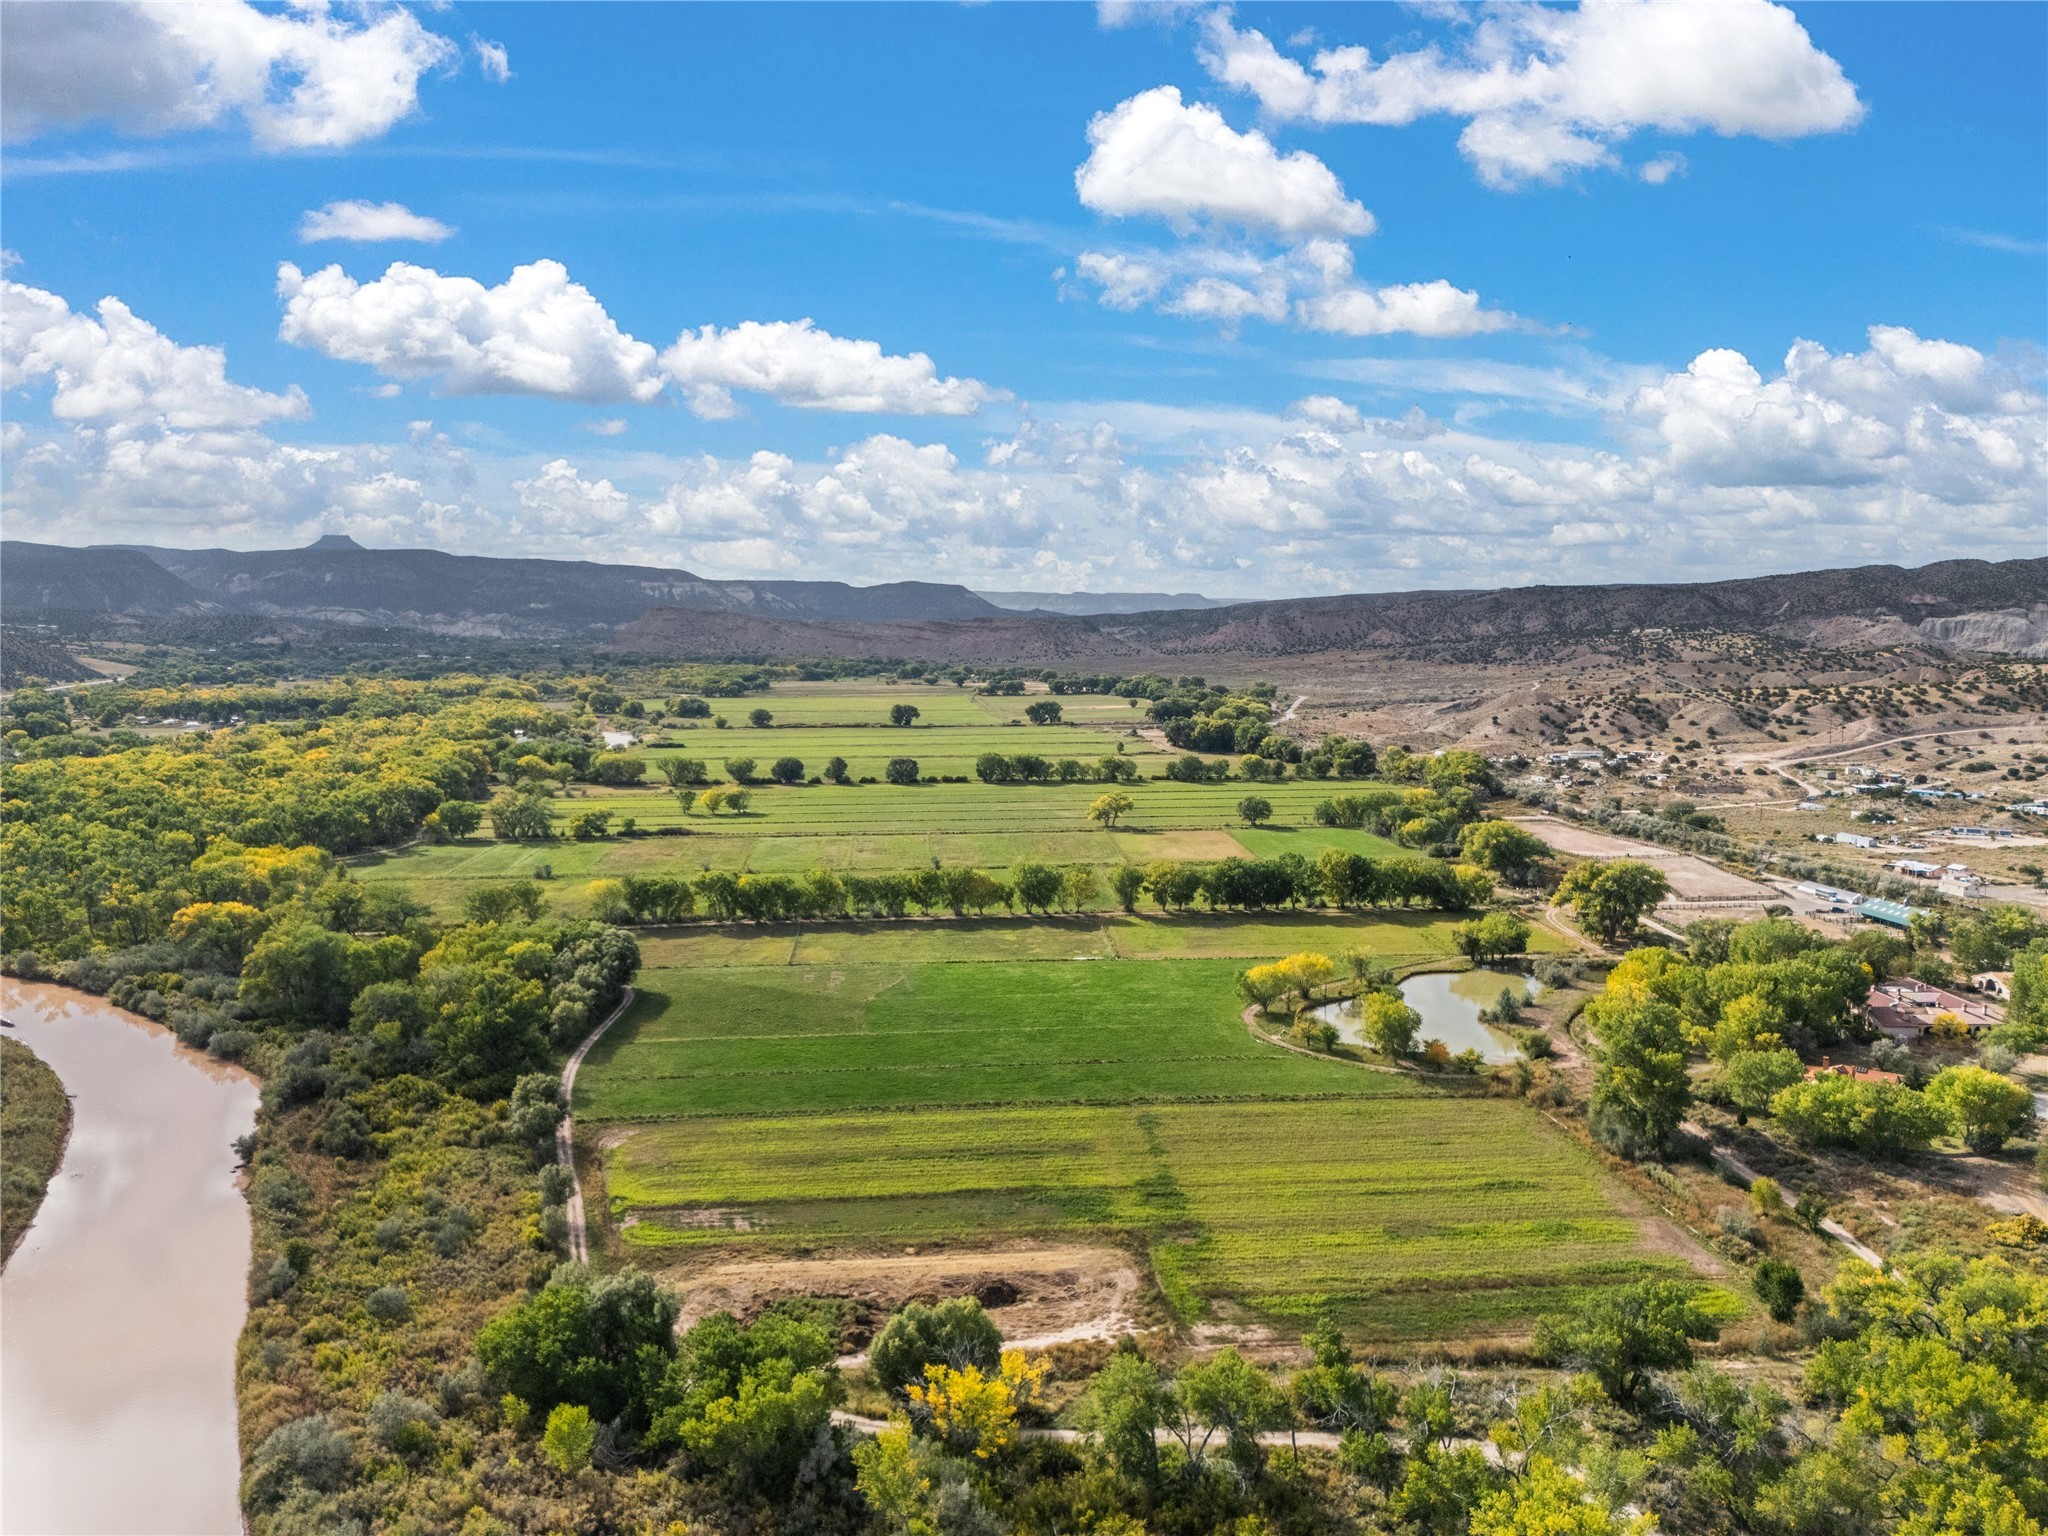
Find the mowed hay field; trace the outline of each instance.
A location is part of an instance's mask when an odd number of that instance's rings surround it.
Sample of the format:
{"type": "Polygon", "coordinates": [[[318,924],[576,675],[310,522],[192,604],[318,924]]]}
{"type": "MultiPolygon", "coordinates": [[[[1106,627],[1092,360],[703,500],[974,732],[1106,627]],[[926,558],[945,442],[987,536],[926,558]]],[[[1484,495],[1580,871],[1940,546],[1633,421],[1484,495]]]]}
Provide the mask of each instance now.
{"type": "Polygon", "coordinates": [[[1591,1157],[1518,1102],[1409,1091],[1327,1101],[945,1110],[687,1122],[634,1131],[615,1148],[606,1167],[612,1204],[630,1246],[772,1252],[1087,1235],[1131,1242],[1147,1253],[1165,1300],[1184,1321],[1237,1305],[1284,1325],[1326,1310],[1355,1336],[1388,1342],[1518,1335],[1541,1313],[1571,1308],[1597,1288],[1684,1269],[1645,1247],[1640,1211],[1607,1180],[1591,1157]]]}
{"type": "Polygon", "coordinates": [[[633,875],[694,875],[707,871],[800,874],[818,866],[843,871],[916,870],[938,862],[976,866],[1000,876],[1023,860],[1109,869],[1120,863],[1272,856],[1292,850],[1312,859],[1327,846],[1387,858],[1409,851],[1368,833],[1315,826],[1313,805],[1352,786],[1311,782],[1261,786],[1146,782],[1126,787],[1136,809],[1112,832],[1089,821],[1086,813],[1105,785],[756,786],[745,815],[685,813],[667,789],[607,790],[584,786],[555,802],[559,828],[589,810],[605,810],[644,829],[685,829],[685,835],[512,843],[482,835],[444,846],[423,845],[355,861],[365,880],[399,880],[438,912],[451,916],[478,881],[529,878],[542,867],[552,872],[551,901],[556,911],[575,916],[583,911],[583,886],[596,879],[633,875]],[[1251,792],[1271,802],[1278,824],[1249,829],[1237,818],[1237,803],[1251,792]]]}
{"type": "Polygon", "coordinates": [[[1273,1095],[1386,1093],[1401,1090],[1402,1080],[1390,1074],[1309,1059],[1256,1041],[1241,1021],[1232,961],[1145,962],[1010,962],[707,968],[642,971],[640,1001],[594,1050],[579,1073],[574,1110],[585,1121],[963,1104],[1108,1102],[1273,1095]]]}
{"type": "MultiPolygon", "coordinates": [[[[644,964],[651,970],[713,966],[826,965],[1051,960],[1198,958],[1266,959],[1307,949],[1329,954],[1334,960],[1355,949],[1392,966],[1453,956],[1456,915],[1391,911],[1357,914],[1326,912],[1216,913],[1197,911],[1170,915],[1105,913],[1033,918],[1022,917],[673,927],[637,930],[644,964]]],[[[1559,952],[1566,946],[1561,936],[1535,928],[1529,940],[1532,952],[1559,952]]]]}
{"type": "MultiPolygon", "coordinates": [[[[1678,1269],[1644,1242],[1644,1213],[1585,1152],[1522,1103],[1450,1092],[1426,1079],[1285,1052],[1246,1031],[1232,983],[1238,960],[1122,960],[1102,959],[696,966],[643,972],[643,998],[583,1066],[574,1103],[579,1127],[613,1143],[604,1171],[611,1212],[628,1247],[773,1253],[1091,1235],[1144,1250],[1167,1303],[1185,1320],[1235,1305],[1285,1325],[1325,1308],[1364,1338],[1405,1340],[1521,1334],[1537,1314],[1571,1306],[1592,1288],[1678,1269]]],[[[1047,924],[1034,930],[1081,938],[1081,924],[1047,924]]]]}

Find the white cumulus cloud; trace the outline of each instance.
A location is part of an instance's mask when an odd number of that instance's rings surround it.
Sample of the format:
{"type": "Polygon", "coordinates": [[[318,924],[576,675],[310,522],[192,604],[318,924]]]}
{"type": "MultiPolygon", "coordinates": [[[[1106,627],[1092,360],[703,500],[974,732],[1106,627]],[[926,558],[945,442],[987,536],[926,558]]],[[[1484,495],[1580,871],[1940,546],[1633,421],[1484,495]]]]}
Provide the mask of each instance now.
{"type": "Polygon", "coordinates": [[[1288,239],[1371,234],[1372,214],[1347,196],[1337,177],[1322,161],[1302,150],[1282,155],[1263,133],[1234,131],[1213,106],[1184,102],[1177,87],[1161,86],[1142,92],[1092,120],[1087,129],[1091,152],[1074,177],[1082,204],[1113,217],[1156,216],[1183,228],[1206,222],[1273,233],[1288,239]]]}
{"type": "Polygon", "coordinates": [[[1376,59],[1366,47],[1322,49],[1304,65],[1255,30],[1238,30],[1226,9],[1209,15],[1201,59],[1215,79],[1252,94],[1273,119],[1400,126],[1437,114],[1466,120],[1459,147],[1486,183],[1503,188],[1559,179],[1578,169],[1617,164],[1614,146],[1641,130],[1782,139],[1853,128],[1866,110],[1838,62],[1816,46],[1790,10],[1767,0],[1590,0],[1569,11],[1534,5],[1497,6],[1450,48],[1436,44],[1376,59]]]}
{"type": "Polygon", "coordinates": [[[396,202],[376,204],[363,200],[334,201],[303,214],[297,235],[302,243],[329,241],[372,242],[397,241],[437,243],[454,236],[456,229],[436,219],[421,215],[396,202]]]}
{"type": "Polygon", "coordinates": [[[336,9],[310,4],[283,11],[263,11],[240,0],[196,0],[192,3],[83,3],[79,0],[5,5],[6,50],[0,57],[0,133],[15,142],[48,130],[104,120],[125,133],[152,135],[217,126],[238,117],[265,149],[341,148],[377,137],[417,110],[420,77],[460,58],[455,44],[423,27],[411,11],[399,6],[336,9]]]}
{"type": "Polygon", "coordinates": [[[725,329],[712,325],[685,331],[661,356],[662,370],[683,389],[692,409],[701,416],[718,419],[735,414],[734,390],[766,394],[787,405],[820,410],[950,416],[970,415],[996,394],[978,380],[941,376],[926,353],[886,354],[876,341],[836,337],[807,318],[792,322],[747,322],[725,329]]]}
{"type": "Polygon", "coordinates": [[[335,265],[307,275],[290,262],[278,268],[277,289],[284,306],[280,337],[333,358],[363,363],[397,379],[431,378],[449,394],[521,394],[587,401],[651,401],[662,389],[654,348],[622,332],[595,297],[554,260],[542,260],[515,267],[505,282],[494,287],[405,262],[393,262],[382,278],[360,284],[335,265]]]}
{"type": "Polygon", "coordinates": [[[248,428],[268,420],[310,416],[306,395],[295,386],[281,395],[236,384],[227,379],[225,353],[220,347],[178,345],[115,298],[102,298],[95,318],[74,311],[57,295],[9,280],[0,282],[0,389],[12,392],[49,378],[53,384],[50,413],[58,420],[122,431],[155,424],[180,429],[248,428]]]}

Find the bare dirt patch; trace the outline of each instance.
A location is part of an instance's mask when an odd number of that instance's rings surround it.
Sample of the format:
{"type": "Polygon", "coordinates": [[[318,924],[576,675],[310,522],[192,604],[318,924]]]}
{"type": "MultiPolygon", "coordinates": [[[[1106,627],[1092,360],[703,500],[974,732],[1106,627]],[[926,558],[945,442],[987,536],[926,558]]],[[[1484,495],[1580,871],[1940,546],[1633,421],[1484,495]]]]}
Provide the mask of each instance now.
{"type": "Polygon", "coordinates": [[[1652,863],[1665,874],[1678,901],[1725,900],[1752,900],[1761,903],[1779,899],[1773,890],[1694,855],[1612,835],[1550,817],[1516,817],[1520,823],[1562,853],[1576,857],[1605,859],[1624,858],[1652,863]]]}
{"type": "Polygon", "coordinates": [[[873,1256],[725,1261],[671,1271],[666,1277],[684,1293],[679,1328],[721,1309],[747,1319],[780,1299],[803,1296],[843,1298],[851,1302],[847,1341],[861,1347],[888,1314],[905,1303],[971,1295],[982,1301],[1009,1344],[1031,1349],[1094,1338],[1111,1339],[1144,1326],[1137,1312],[1142,1279],[1130,1256],[1114,1248],[1051,1246],[873,1256]]]}

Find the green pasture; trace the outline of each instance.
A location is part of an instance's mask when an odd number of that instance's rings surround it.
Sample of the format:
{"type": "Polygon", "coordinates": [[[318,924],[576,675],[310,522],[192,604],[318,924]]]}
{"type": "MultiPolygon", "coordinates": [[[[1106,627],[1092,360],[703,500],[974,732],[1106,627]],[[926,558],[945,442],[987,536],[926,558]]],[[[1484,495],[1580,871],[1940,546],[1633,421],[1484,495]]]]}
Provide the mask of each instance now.
{"type": "Polygon", "coordinates": [[[629,816],[643,829],[686,829],[685,835],[505,843],[483,835],[445,846],[425,844],[353,861],[362,879],[402,881],[440,914],[454,915],[475,881],[531,878],[543,866],[552,872],[554,909],[572,915],[584,911],[582,887],[592,880],[635,874],[694,875],[708,870],[799,874],[820,866],[844,872],[908,871],[940,863],[974,865],[998,874],[1023,861],[1110,867],[1162,859],[1205,860],[1298,851],[1311,858],[1329,845],[1385,857],[1404,851],[1370,834],[1315,827],[1312,806],[1336,790],[1315,782],[1256,787],[1274,805],[1279,824],[1249,829],[1236,816],[1236,804],[1253,787],[1152,782],[1129,787],[1136,808],[1117,830],[1105,830],[1086,817],[1102,785],[757,786],[745,815],[684,811],[666,787],[611,790],[582,786],[554,801],[558,828],[590,809],[609,811],[615,827],[629,816]]]}
{"type": "MultiPolygon", "coordinates": [[[[732,727],[742,727],[753,708],[770,709],[776,726],[861,726],[888,723],[891,706],[908,703],[920,710],[917,726],[982,726],[1023,720],[1026,705],[1054,696],[1040,689],[1021,696],[988,696],[948,684],[937,686],[909,683],[891,685],[868,680],[778,683],[764,694],[706,700],[714,714],[726,717],[732,727]]],[[[1126,726],[1144,720],[1143,700],[1134,706],[1122,697],[1097,695],[1057,695],[1066,718],[1090,723],[1126,726]]],[[[663,729],[671,734],[684,725],[712,730],[711,720],[664,720],[663,729]]],[[[667,707],[672,699],[648,696],[641,701],[650,709],[667,707]]]]}
{"type": "MultiPolygon", "coordinates": [[[[579,1074],[574,1109],[585,1122],[714,1115],[747,1115],[937,1105],[1092,1102],[1400,1091],[1403,1079],[1277,1050],[1256,1040],[1242,1023],[1231,961],[1202,960],[1136,965],[1105,960],[1098,963],[835,963],[642,971],[639,1001],[592,1053],[579,1074]]],[[[844,952],[864,952],[857,938],[844,952]]]]}
{"type": "Polygon", "coordinates": [[[890,759],[901,756],[915,759],[923,776],[972,775],[977,758],[986,753],[1035,754],[1052,761],[1071,757],[1092,768],[1102,756],[1115,754],[1118,746],[1146,772],[1156,771],[1165,759],[1159,749],[1141,739],[1085,727],[994,723],[985,719],[976,725],[936,726],[921,722],[901,729],[884,724],[861,727],[772,725],[762,730],[738,724],[722,731],[702,724],[688,731],[664,730],[658,744],[641,749],[651,763],[671,755],[703,759],[716,776],[727,758],[752,757],[764,778],[775,759],[790,755],[802,761],[807,775],[820,775],[831,756],[844,757],[853,776],[881,778],[890,759]]]}
{"type": "MultiPolygon", "coordinates": [[[[887,725],[891,705],[908,704],[920,709],[919,725],[983,725],[1021,716],[1021,708],[1029,699],[994,699],[948,685],[936,687],[919,684],[885,685],[869,680],[778,684],[764,694],[751,694],[742,698],[707,698],[711,711],[742,727],[753,708],[770,709],[777,725],[828,726],[887,725]],[[1003,706],[999,714],[986,707],[1003,706]]],[[[684,724],[703,730],[713,729],[710,719],[672,720],[663,721],[664,732],[672,734],[684,724]]],[[[647,708],[666,708],[671,699],[645,698],[647,708]]]]}
{"type": "MultiPolygon", "coordinates": [[[[1322,951],[1338,961],[1355,949],[1391,966],[1448,958],[1457,952],[1450,932],[1461,919],[1455,914],[1389,911],[1366,913],[1181,913],[1162,916],[1148,911],[1136,915],[1108,912],[1038,918],[1013,917],[652,928],[635,930],[645,965],[651,970],[726,966],[956,963],[1017,960],[1269,959],[1304,950],[1322,951]]],[[[1563,941],[1539,928],[1530,939],[1535,953],[1563,952],[1563,941]]]]}
{"type": "Polygon", "coordinates": [[[1326,1310],[1354,1334],[1381,1341],[1522,1334],[1538,1314],[1570,1308],[1596,1288],[1681,1269],[1644,1243],[1641,1209],[1583,1152],[1522,1103],[1404,1092],[1318,1101],[971,1109],[771,1117],[664,1125],[631,1132],[609,1157],[607,1185],[627,1243],[665,1249],[728,1245],[759,1252],[1087,1234],[1129,1238],[1146,1248],[1167,1299],[1186,1318],[1229,1298],[1273,1318],[1299,1320],[1326,1310]]]}

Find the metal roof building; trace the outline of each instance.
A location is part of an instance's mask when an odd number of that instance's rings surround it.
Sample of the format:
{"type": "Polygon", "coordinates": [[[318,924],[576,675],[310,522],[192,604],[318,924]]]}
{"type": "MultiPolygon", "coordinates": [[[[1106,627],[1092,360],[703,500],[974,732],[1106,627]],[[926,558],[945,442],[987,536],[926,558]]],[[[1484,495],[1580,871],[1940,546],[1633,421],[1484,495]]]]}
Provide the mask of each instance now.
{"type": "Polygon", "coordinates": [[[1857,915],[1869,920],[1902,929],[1909,928],[1913,917],[1922,914],[1923,910],[1896,901],[1878,898],[1870,898],[1858,903],[1854,910],[1857,915]]]}

